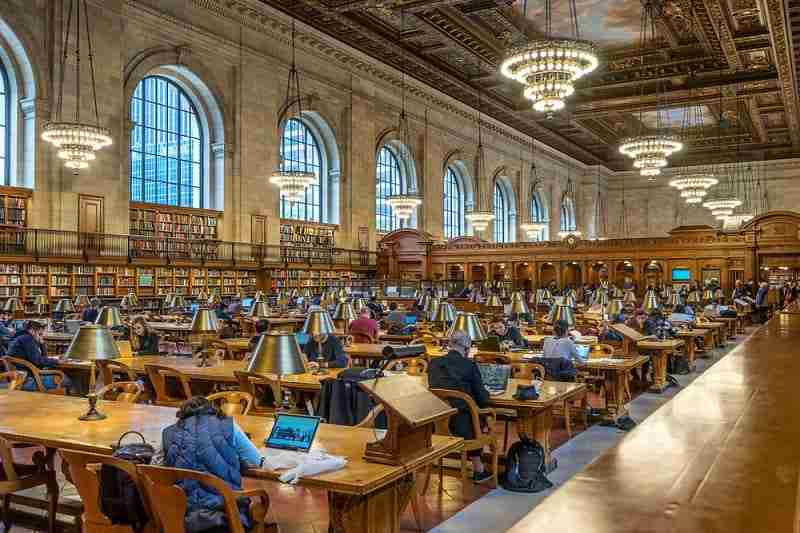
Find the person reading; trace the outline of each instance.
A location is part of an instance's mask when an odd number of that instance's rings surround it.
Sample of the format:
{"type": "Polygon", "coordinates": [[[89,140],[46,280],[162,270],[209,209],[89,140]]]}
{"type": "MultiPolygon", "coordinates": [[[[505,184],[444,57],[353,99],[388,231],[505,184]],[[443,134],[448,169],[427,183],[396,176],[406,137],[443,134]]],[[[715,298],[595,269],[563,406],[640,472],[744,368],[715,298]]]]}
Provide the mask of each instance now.
{"type": "Polygon", "coordinates": [[[328,368],[344,368],[348,366],[348,357],[344,350],[340,340],[334,335],[322,334],[324,335],[315,335],[301,346],[309,361],[309,366],[313,368],[317,366],[321,347],[322,358],[328,368]]]}
{"type": "Polygon", "coordinates": [[[491,325],[490,335],[494,335],[498,337],[500,341],[508,343],[513,347],[525,347],[528,345],[517,328],[513,326],[507,325],[505,321],[501,320],[496,320],[491,325]]]}
{"type": "MultiPolygon", "coordinates": [[[[480,409],[488,406],[489,398],[489,392],[484,386],[480,372],[475,362],[466,357],[473,343],[468,333],[456,330],[450,338],[448,344],[448,351],[445,356],[433,358],[428,369],[428,383],[431,388],[454,390],[468,394],[475,402],[480,409]]],[[[466,439],[474,439],[473,428],[469,409],[463,400],[450,400],[452,407],[457,408],[459,412],[450,418],[449,423],[450,432],[454,435],[466,439]]],[[[481,449],[467,452],[473,467],[473,482],[482,483],[492,478],[491,474],[486,471],[481,458],[481,449]]],[[[483,426],[482,430],[487,433],[490,428],[483,426]]]]}
{"type": "MultiPolygon", "coordinates": [[[[43,340],[46,325],[35,321],[28,321],[24,329],[17,334],[9,346],[7,355],[27,361],[39,369],[51,369],[57,367],[59,359],[47,357],[47,350],[43,340]]],[[[54,376],[45,375],[41,377],[44,388],[48,390],[58,388],[54,376]]],[[[28,375],[21,389],[27,391],[37,391],[37,386],[33,376],[28,375]]],[[[70,390],[72,386],[71,380],[66,376],[61,384],[66,390],[70,390]]]]}
{"type": "Polygon", "coordinates": [[[158,355],[160,352],[160,337],[155,331],[150,328],[144,317],[136,317],[133,321],[130,336],[131,347],[133,351],[139,355],[158,355]]]}
{"type": "Polygon", "coordinates": [[[377,321],[373,320],[370,315],[370,309],[366,307],[361,310],[358,318],[350,323],[349,330],[350,334],[354,336],[356,342],[364,339],[368,337],[372,339],[377,340],[379,334],[379,330],[377,321]]]}

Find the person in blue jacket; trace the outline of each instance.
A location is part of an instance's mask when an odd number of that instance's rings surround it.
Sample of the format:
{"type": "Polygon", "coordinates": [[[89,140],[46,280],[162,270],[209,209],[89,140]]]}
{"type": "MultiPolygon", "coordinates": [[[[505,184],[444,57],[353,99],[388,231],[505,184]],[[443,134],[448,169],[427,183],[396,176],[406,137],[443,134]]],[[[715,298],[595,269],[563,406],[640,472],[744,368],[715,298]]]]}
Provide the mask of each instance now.
{"type": "Polygon", "coordinates": [[[99,314],[100,301],[96,298],[91,300],[91,301],[89,306],[83,312],[81,319],[82,321],[94,323],[97,318],[99,314]]]}
{"type": "MultiPolygon", "coordinates": [[[[44,324],[34,321],[28,321],[24,330],[18,333],[12,341],[7,352],[9,356],[25,360],[40,369],[51,369],[57,366],[58,360],[47,356],[46,346],[43,341],[45,328],[44,324]]],[[[53,375],[44,375],[41,380],[47,390],[58,388],[53,375]]],[[[33,376],[28,376],[22,387],[22,390],[31,391],[37,391],[37,386],[33,376]]],[[[70,390],[73,383],[66,376],[62,384],[65,389],[70,390]]]]}

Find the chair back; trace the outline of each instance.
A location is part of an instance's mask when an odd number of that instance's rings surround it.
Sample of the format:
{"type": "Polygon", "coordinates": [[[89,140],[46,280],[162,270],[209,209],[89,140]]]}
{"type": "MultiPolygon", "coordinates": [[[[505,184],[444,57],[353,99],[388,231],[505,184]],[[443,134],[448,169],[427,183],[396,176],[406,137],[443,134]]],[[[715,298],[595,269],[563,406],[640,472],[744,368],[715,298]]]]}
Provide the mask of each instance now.
{"type": "Polygon", "coordinates": [[[218,340],[212,340],[208,342],[209,352],[210,353],[220,359],[227,360],[234,359],[226,343],[222,341],[218,340]]]}
{"type": "Polygon", "coordinates": [[[593,346],[589,353],[589,358],[602,358],[609,357],[613,356],[615,351],[614,347],[607,344],[598,344],[593,346]]]}
{"type": "MultiPolygon", "coordinates": [[[[469,412],[470,422],[472,426],[473,434],[476,438],[482,435],[482,432],[479,415],[479,409],[473,398],[469,395],[463,392],[449,389],[437,389],[433,388],[429,391],[452,406],[452,400],[461,400],[467,407],[469,412]]],[[[438,435],[453,436],[450,431],[449,426],[449,417],[437,420],[434,433],[438,435]]]]}
{"type": "Polygon", "coordinates": [[[178,407],[185,401],[191,398],[192,394],[188,376],[172,368],[160,365],[150,364],[144,366],[156,393],[155,404],[163,406],[178,407]],[[170,395],[167,385],[167,378],[174,378],[180,384],[180,390],[184,397],[175,397],[170,395]]]}
{"type": "Polygon", "coordinates": [[[114,360],[98,360],[96,362],[99,367],[101,376],[104,384],[107,385],[119,380],[119,376],[115,380],[115,376],[121,375],[125,377],[121,380],[127,382],[136,381],[137,377],[136,373],[132,368],[125,364],[114,360]]]}
{"type": "Polygon", "coordinates": [[[474,358],[479,362],[484,363],[504,365],[508,365],[512,364],[511,358],[507,356],[498,354],[490,354],[486,353],[484,354],[478,353],[474,358]]]}
{"type": "Polygon", "coordinates": [[[235,391],[222,391],[207,396],[207,399],[225,415],[231,417],[238,415],[246,415],[250,412],[253,402],[253,396],[247,392],[235,391]]]}
{"type": "Polygon", "coordinates": [[[221,479],[213,475],[197,471],[148,465],[138,465],[137,470],[150,500],[153,515],[157,518],[161,530],[172,533],[185,533],[184,521],[187,505],[187,499],[185,493],[177,483],[183,480],[194,480],[215,491],[223,497],[228,530],[232,533],[246,533],[241,523],[236,499],[231,488],[221,479]]]}
{"type": "Polygon", "coordinates": [[[261,416],[273,414],[282,401],[282,389],[279,380],[268,376],[251,372],[241,371],[234,371],[234,374],[239,384],[240,391],[249,395],[254,400],[248,414],[261,416]],[[273,397],[273,403],[271,406],[258,400],[265,397],[265,389],[271,389],[273,397]]]}
{"type": "Polygon", "coordinates": [[[102,400],[108,400],[126,403],[136,403],[144,391],[144,389],[140,383],[133,381],[119,381],[108,384],[97,392],[98,398],[102,400]]]}
{"type": "Polygon", "coordinates": [[[539,379],[544,380],[546,375],[546,371],[543,365],[536,363],[514,363],[512,366],[512,377],[519,379],[539,379]]]}
{"type": "Polygon", "coordinates": [[[33,378],[37,388],[37,392],[55,394],[66,395],[66,389],[62,386],[65,376],[60,370],[41,370],[29,362],[25,360],[10,356],[5,356],[4,360],[9,371],[21,371],[25,373],[27,377],[23,380],[23,384],[29,376],[33,378]],[[50,375],[54,377],[55,388],[49,389],[45,388],[41,375],[50,375]]]}
{"type": "Polygon", "coordinates": [[[77,489],[82,501],[83,507],[82,521],[84,531],[96,533],[134,533],[134,529],[130,526],[122,525],[114,525],[109,517],[103,513],[100,503],[100,469],[95,465],[108,465],[127,473],[139,492],[143,507],[147,515],[146,520],[148,524],[144,531],[156,531],[148,498],[134,464],[130,462],[111,456],[71,450],[60,450],[61,455],[68,465],[70,473],[71,480],[77,489]]]}
{"type": "Polygon", "coordinates": [[[375,338],[370,335],[366,333],[358,332],[352,332],[352,330],[349,334],[352,338],[352,342],[357,343],[370,344],[374,344],[377,342],[375,338]]]}
{"type": "Polygon", "coordinates": [[[0,378],[8,383],[8,390],[17,390],[21,388],[25,381],[27,377],[26,372],[18,371],[11,371],[0,374],[0,378]]]}

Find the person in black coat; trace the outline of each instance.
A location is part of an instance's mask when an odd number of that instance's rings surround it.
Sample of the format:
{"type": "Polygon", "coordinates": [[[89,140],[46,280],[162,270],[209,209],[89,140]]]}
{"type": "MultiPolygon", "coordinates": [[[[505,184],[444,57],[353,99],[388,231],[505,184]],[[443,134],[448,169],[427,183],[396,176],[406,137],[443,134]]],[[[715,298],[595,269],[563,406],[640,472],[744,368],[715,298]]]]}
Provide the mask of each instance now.
{"type": "MultiPolygon", "coordinates": [[[[58,366],[58,360],[47,356],[47,351],[43,339],[45,328],[44,324],[34,321],[28,321],[23,331],[19,332],[9,346],[7,354],[12,357],[25,360],[39,369],[52,369],[58,366]]],[[[46,390],[57,388],[57,384],[53,375],[46,375],[41,378],[43,385],[46,390]]],[[[37,391],[37,386],[33,377],[29,375],[21,388],[26,391],[37,391]]],[[[62,386],[69,391],[73,385],[67,376],[62,382],[62,386]]]]}
{"type": "MultiPolygon", "coordinates": [[[[470,336],[463,332],[457,331],[449,338],[449,352],[443,357],[438,357],[433,359],[428,368],[428,380],[430,388],[436,388],[460,391],[467,394],[473,398],[480,409],[488,406],[489,394],[483,383],[482,378],[476,363],[466,357],[472,344],[470,336]]],[[[469,410],[466,404],[460,400],[451,400],[451,405],[458,409],[458,413],[450,418],[449,426],[451,434],[467,439],[475,439],[469,410]]],[[[466,453],[473,463],[473,482],[480,483],[492,478],[486,470],[481,460],[481,450],[474,450],[466,453]]],[[[488,432],[489,428],[483,427],[483,431],[488,432]]]]}
{"type": "Polygon", "coordinates": [[[498,337],[501,342],[510,342],[515,347],[526,347],[527,343],[517,328],[513,326],[506,324],[506,322],[502,320],[496,320],[491,325],[490,335],[494,335],[498,337]]]}
{"type": "Polygon", "coordinates": [[[326,334],[318,336],[316,335],[303,345],[302,349],[308,358],[312,367],[316,364],[319,356],[319,345],[321,345],[322,351],[322,357],[328,368],[346,368],[349,360],[340,340],[335,336],[326,334]]]}
{"type": "Polygon", "coordinates": [[[85,309],[82,314],[81,319],[84,322],[89,322],[93,323],[97,318],[99,314],[100,301],[96,298],[91,300],[90,306],[85,309]]]}

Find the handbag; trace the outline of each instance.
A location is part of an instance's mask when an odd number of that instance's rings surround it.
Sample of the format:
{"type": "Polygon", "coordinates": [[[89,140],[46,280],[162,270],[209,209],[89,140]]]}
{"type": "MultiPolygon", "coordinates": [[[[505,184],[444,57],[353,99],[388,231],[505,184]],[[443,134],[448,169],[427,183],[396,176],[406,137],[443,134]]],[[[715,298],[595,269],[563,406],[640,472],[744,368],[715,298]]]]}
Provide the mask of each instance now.
{"type": "Polygon", "coordinates": [[[536,400],[540,397],[534,385],[519,385],[513,397],[513,398],[519,401],[525,401],[536,400]]]}
{"type": "MultiPolygon", "coordinates": [[[[134,482],[126,472],[107,464],[102,464],[100,474],[100,504],[102,512],[111,519],[112,524],[123,525],[130,525],[134,531],[142,531],[147,521],[147,515],[144,509],[141,496],[134,482]]],[[[112,445],[113,457],[125,460],[135,464],[150,464],[156,451],[153,446],[149,444],[141,433],[134,431],[128,431],[121,435],[116,445],[112,445]],[[142,443],[134,443],[122,444],[123,439],[129,434],[138,435],[141,439],[142,443]]]]}

